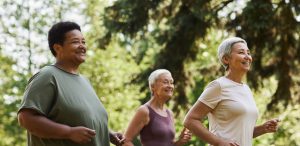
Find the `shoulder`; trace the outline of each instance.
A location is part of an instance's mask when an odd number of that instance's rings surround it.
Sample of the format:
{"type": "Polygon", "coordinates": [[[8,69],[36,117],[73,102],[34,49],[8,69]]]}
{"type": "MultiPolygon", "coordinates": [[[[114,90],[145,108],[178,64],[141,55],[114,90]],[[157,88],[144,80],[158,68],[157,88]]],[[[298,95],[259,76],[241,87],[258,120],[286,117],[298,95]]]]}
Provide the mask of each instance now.
{"type": "Polygon", "coordinates": [[[147,106],[145,105],[141,105],[137,110],[135,115],[135,119],[136,119],[141,122],[144,124],[142,125],[147,125],[149,123],[150,119],[149,114],[149,110],[147,106]]]}
{"type": "Polygon", "coordinates": [[[252,94],[252,92],[250,88],[247,84],[243,84],[245,91],[249,93],[247,94],[252,94]]]}
{"type": "Polygon", "coordinates": [[[58,71],[56,71],[57,69],[55,66],[51,65],[46,65],[48,66],[43,66],[45,67],[41,68],[39,72],[47,74],[47,73],[50,74],[58,71]]]}
{"type": "Polygon", "coordinates": [[[46,66],[40,69],[40,71],[38,73],[39,76],[45,76],[49,77],[50,76],[55,76],[58,72],[59,74],[59,69],[58,69],[52,65],[47,65],[49,66],[46,66]]]}
{"type": "Polygon", "coordinates": [[[220,91],[221,90],[221,86],[222,80],[221,82],[220,78],[217,79],[212,81],[206,86],[206,89],[215,90],[220,91]]]}
{"type": "Polygon", "coordinates": [[[54,70],[53,72],[54,68],[51,66],[46,66],[42,68],[30,78],[28,82],[30,83],[31,82],[34,80],[43,80],[52,78],[54,75],[54,70]]]}
{"type": "Polygon", "coordinates": [[[137,109],[137,113],[138,113],[142,116],[148,116],[149,114],[149,107],[148,109],[147,105],[142,105],[137,109]]]}
{"type": "Polygon", "coordinates": [[[215,80],[219,85],[221,89],[230,88],[234,88],[238,86],[242,85],[242,84],[235,82],[223,76],[224,77],[221,77],[215,80]]]}
{"type": "Polygon", "coordinates": [[[247,90],[251,90],[249,86],[247,84],[243,84],[244,86],[247,90]]]}
{"type": "MultiPolygon", "coordinates": [[[[219,80],[218,79],[209,83],[205,89],[200,96],[198,100],[199,101],[208,106],[212,109],[214,109],[217,105],[222,99],[222,94],[221,96],[222,90],[221,85],[219,80]]],[[[200,105],[199,102],[197,102],[198,104],[196,105],[200,105]]]]}

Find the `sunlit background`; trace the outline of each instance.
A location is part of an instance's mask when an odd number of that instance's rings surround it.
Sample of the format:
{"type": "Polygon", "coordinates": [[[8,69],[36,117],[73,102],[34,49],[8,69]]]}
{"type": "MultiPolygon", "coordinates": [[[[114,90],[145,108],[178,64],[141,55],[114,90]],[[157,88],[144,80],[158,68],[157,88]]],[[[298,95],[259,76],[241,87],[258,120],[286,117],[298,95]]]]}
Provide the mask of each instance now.
{"type": "MultiPolygon", "coordinates": [[[[74,21],[80,25],[87,41],[88,49],[88,60],[80,67],[80,73],[89,78],[109,114],[109,128],[116,131],[124,132],[129,121],[137,108],[149,98],[149,92],[147,88],[147,77],[151,71],[157,68],[166,68],[171,71],[175,80],[176,92],[173,99],[168,102],[168,106],[175,114],[177,135],[182,128],[182,121],[185,114],[197,99],[207,84],[212,80],[223,75],[224,71],[217,59],[216,48],[223,39],[230,36],[239,36],[245,38],[251,51],[254,61],[252,65],[252,70],[244,81],[248,83],[254,94],[260,114],[257,124],[262,124],[266,119],[278,118],[282,120],[278,132],[274,134],[267,134],[255,139],[253,146],[300,146],[300,110],[299,106],[300,98],[300,32],[300,0],[271,0],[267,1],[227,0],[195,1],[171,0],[152,0],[148,1],[136,0],[0,0],[0,125],[0,146],[26,146],[26,131],[18,125],[16,116],[28,79],[42,67],[53,63],[54,59],[48,47],[47,34],[50,27],[55,23],[61,21],[74,21]]],[[[208,145],[194,136],[187,146],[203,146],[208,145]]]]}

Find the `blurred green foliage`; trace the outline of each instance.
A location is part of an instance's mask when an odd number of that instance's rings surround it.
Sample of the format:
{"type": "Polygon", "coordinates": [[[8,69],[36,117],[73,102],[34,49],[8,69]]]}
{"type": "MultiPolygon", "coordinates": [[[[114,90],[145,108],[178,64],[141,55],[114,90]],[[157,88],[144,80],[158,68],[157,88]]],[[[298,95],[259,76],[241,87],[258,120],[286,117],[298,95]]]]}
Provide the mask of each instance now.
{"type": "MultiPolygon", "coordinates": [[[[171,0],[159,1],[120,0],[115,2],[103,0],[77,0],[72,2],[52,0],[41,0],[34,5],[30,5],[35,1],[18,0],[14,2],[7,0],[0,0],[1,5],[7,7],[7,11],[0,11],[0,35],[0,135],[1,139],[0,146],[26,146],[26,131],[18,125],[16,115],[26,84],[30,77],[46,64],[53,63],[53,59],[47,47],[47,31],[54,22],[61,20],[73,20],[66,13],[73,13],[75,9],[79,11],[80,16],[85,19],[77,23],[82,24],[88,47],[88,58],[80,69],[81,73],[89,78],[97,94],[105,106],[109,116],[109,129],[116,131],[124,132],[136,109],[149,98],[149,94],[146,77],[150,71],[159,67],[168,68],[175,75],[176,92],[174,98],[168,102],[168,108],[174,109],[177,137],[183,127],[182,122],[187,111],[199,97],[207,83],[216,78],[223,75],[224,71],[218,62],[216,55],[216,49],[221,40],[229,36],[236,35],[245,35],[246,40],[250,40],[249,45],[255,49],[251,50],[254,57],[260,60],[259,64],[255,63],[254,71],[244,80],[252,85],[254,95],[260,114],[257,124],[262,124],[266,119],[278,118],[282,120],[278,132],[274,134],[267,134],[254,139],[254,146],[296,146],[300,145],[299,87],[300,83],[299,60],[294,58],[288,62],[292,84],[288,85],[288,90],[280,90],[280,94],[290,94],[292,97],[285,97],[289,102],[279,102],[278,96],[272,96],[278,91],[279,83],[286,82],[279,71],[285,69],[278,66],[266,73],[261,64],[272,65],[272,57],[276,62],[280,57],[280,49],[286,46],[290,48],[288,52],[293,57],[299,56],[299,19],[288,32],[293,36],[291,42],[283,40],[281,35],[277,32],[278,26],[269,30],[269,25],[274,24],[267,21],[271,14],[267,13],[257,13],[253,10],[255,1],[240,3],[236,1],[175,1],[171,0]],[[265,30],[269,31],[274,30],[276,48],[274,52],[264,48],[275,47],[269,43],[263,44],[257,42],[268,42],[270,38],[263,39],[264,35],[258,35],[265,30]],[[276,108],[266,108],[276,98],[276,108]],[[263,59],[260,55],[259,47],[263,48],[263,59]],[[225,22],[239,18],[225,26],[225,22]],[[242,26],[237,26],[235,22],[240,22],[242,26]],[[248,16],[250,10],[254,14],[248,16]],[[242,12],[248,12],[245,16],[242,12]],[[246,27],[251,25],[250,30],[246,27]],[[195,37],[189,38],[190,34],[195,37]],[[192,44],[182,44],[188,42],[192,44]]],[[[275,6],[285,6],[277,8],[279,12],[286,12],[286,6],[294,7],[293,14],[299,18],[299,1],[293,0],[283,2],[274,0],[270,2],[275,6]]],[[[205,146],[205,143],[194,136],[187,146],[205,146]]],[[[264,3],[259,7],[268,6],[269,3],[264,3]]],[[[289,27],[284,24],[280,23],[284,28],[289,27]]],[[[273,13],[279,17],[281,13],[273,13]]],[[[207,119],[203,122],[208,125],[207,119]]],[[[135,144],[138,145],[138,138],[135,144]]]]}

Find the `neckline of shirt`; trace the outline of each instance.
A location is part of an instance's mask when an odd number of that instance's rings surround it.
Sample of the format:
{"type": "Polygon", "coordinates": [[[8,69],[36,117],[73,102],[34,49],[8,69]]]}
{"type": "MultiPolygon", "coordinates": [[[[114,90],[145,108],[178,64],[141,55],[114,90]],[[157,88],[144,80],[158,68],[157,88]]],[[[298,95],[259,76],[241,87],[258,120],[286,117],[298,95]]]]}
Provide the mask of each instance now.
{"type": "Polygon", "coordinates": [[[234,84],[241,86],[244,86],[244,83],[239,83],[232,80],[224,76],[221,78],[224,78],[229,81],[233,83],[234,84]]]}
{"type": "Polygon", "coordinates": [[[52,66],[57,69],[65,73],[76,76],[81,76],[78,74],[76,74],[68,72],[58,67],[53,64],[49,66],[52,66]]]}
{"type": "Polygon", "coordinates": [[[157,115],[163,118],[168,118],[169,116],[169,114],[166,108],[166,111],[167,115],[165,116],[161,115],[154,110],[150,105],[145,105],[147,106],[149,110],[151,110],[157,115]]]}

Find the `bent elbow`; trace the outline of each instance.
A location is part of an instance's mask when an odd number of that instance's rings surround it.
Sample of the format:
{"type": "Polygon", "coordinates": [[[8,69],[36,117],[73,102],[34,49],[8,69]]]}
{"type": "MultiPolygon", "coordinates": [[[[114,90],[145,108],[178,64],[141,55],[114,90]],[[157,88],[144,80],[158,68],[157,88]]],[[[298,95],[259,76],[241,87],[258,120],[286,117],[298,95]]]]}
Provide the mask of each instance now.
{"type": "Polygon", "coordinates": [[[26,121],[25,123],[26,119],[26,114],[22,111],[20,111],[17,116],[18,118],[18,122],[21,127],[26,128],[26,121]]]}
{"type": "Polygon", "coordinates": [[[25,110],[21,110],[18,114],[18,119],[19,125],[23,128],[25,128],[28,132],[33,133],[34,133],[33,131],[31,121],[32,123],[31,119],[32,115],[29,111],[25,110]]]}
{"type": "Polygon", "coordinates": [[[189,117],[187,116],[186,116],[183,122],[184,127],[185,127],[189,129],[190,121],[189,117]]]}
{"type": "Polygon", "coordinates": [[[18,117],[18,121],[20,126],[28,130],[29,126],[31,125],[32,119],[34,116],[34,111],[26,109],[21,109],[23,110],[20,110],[17,117],[18,117]]]}

